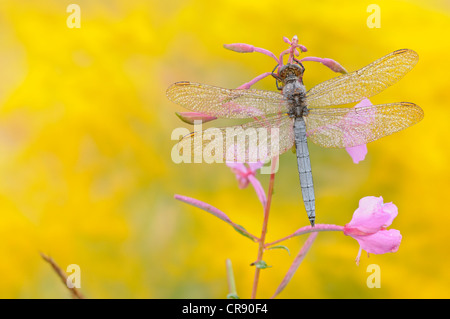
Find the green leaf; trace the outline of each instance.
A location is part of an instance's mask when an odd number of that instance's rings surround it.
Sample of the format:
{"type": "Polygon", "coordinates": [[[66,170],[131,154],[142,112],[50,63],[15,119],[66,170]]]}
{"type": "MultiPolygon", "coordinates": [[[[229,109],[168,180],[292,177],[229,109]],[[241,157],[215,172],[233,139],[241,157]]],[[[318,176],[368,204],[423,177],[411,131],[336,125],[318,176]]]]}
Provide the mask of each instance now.
{"type": "Polygon", "coordinates": [[[266,265],[268,264],[264,261],[263,260],[256,262],[251,265],[254,265],[256,268],[261,269],[271,268],[273,266],[266,265]]]}
{"type": "Polygon", "coordinates": [[[232,224],[233,228],[239,233],[244,236],[250,239],[254,242],[255,242],[255,239],[249,235],[245,229],[245,228],[240,225],[234,224],[232,224]]]}
{"type": "Polygon", "coordinates": [[[290,257],[290,251],[286,246],[282,245],[276,245],[278,246],[273,246],[268,248],[269,250],[274,249],[283,249],[287,251],[290,257]]]}

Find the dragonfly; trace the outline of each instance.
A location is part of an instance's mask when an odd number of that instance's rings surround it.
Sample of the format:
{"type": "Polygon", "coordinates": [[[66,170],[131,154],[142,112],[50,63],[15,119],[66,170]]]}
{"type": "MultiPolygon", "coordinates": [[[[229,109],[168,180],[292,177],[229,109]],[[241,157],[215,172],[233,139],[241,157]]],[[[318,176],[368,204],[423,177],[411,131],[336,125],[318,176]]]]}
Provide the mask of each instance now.
{"type": "MultiPolygon", "coordinates": [[[[225,138],[237,129],[243,132],[253,129],[247,139],[234,139],[231,144],[224,145],[217,154],[224,159],[236,159],[230,149],[244,148],[244,162],[258,151],[260,158],[279,155],[295,147],[302,197],[310,224],[314,227],[316,217],[313,179],[308,146],[308,141],[327,148],[344,148],[363,145],[404,129],[419,122],[424,116],[423,110],[414,103],[402,102],[356,107],[345,105],[361,101],[376,95],[397,82],[414,67],[418,60],[418,54],[412,50],[402,49],[393,52],[356,71],[338,76],[316,85],[307,91],[303,83],[304,66],[297,59],[278,68],[278,72],[271,74],[276,78],[277,88],[282,92],[251,89],[228,89],[186,81],[173,83],[167,90],[167,97],[175,103],[187,109],[219,118],[230,119],[253,119],[247,123],[235,126],[218,128],[216,132],[222,134],[225,138]],[[277,133],[275,137],[271,134],[257,134],[258,128],[275,129],[277,133]]],[[[197,131],[183,137],[177,144],[183,146],[206,147],[212,140],[204,139],[195,145],[194,141],[207,131],[197,131]]]]}

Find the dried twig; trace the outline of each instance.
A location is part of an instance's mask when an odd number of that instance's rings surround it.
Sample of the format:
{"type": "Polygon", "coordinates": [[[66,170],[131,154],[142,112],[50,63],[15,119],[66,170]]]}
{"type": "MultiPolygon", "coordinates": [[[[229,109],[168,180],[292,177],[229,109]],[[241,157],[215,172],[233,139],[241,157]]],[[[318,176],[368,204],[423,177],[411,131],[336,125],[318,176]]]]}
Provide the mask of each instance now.
{"type": "Polygon", "coordinates": [[[79,290],[75,287],[72,288],[67,285],[67,279],[68,279],[65,273],[56,263],[52,258],[40,252],[41,257],[52,266],[52,267],[56,273],[60,278],[65,286],[68,288],[72,296],[72,298],[77,299],[83,299],[85,298],[79,290]]]}

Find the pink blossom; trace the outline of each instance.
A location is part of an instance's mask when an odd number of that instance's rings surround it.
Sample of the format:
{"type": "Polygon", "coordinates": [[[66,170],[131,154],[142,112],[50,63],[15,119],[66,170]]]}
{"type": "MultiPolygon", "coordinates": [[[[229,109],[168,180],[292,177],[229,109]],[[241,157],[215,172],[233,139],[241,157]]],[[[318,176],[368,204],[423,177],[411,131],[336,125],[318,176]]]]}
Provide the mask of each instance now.
{"type": "Polygon", "coordinates": [[[235,162],[226,162],[227,166],[229,166],[236,175],[236,177],[239,183],[239,187],[242,189],[247,187],[250,180],[249,179],[250,176],[255,176],[257,170],[261,168],[264,164],[260,162],[254,163],[248,163],[247,165],[243,163],[235,162]]]}
{"type": "Polygon", "coordinates": [[[279,62],[275,55],[271,52],[265,49],[261,48],[255,47],[252,45],[247,44],[243,43],[234,43],[232,44],[226,44],[222,45],[227,49],[235,52],[242,53],[249,53],[256,52],[261,53],[274,58],[277,62],[278,63],[279,62]]]}
{"type": "Polygon", "coordinates": [[[333,71],[337,73],[341,73],[344,74],[348,73],[346,69],[341,65],[339,63],[332,59],[327,58],[323,58],[323,60],[324,61],[320,62],[329,68],[333,71]]]}
{"type": "Polygon", "coordinates": [[[250,53],[255,51],[255,47],[252,45],[247,44],[243,43],[233,43],[231,44],[225,44],[223,45],[225,49],[231,50],[235,52],[242,53],[250,53]]]}
{"type": "Polygon", "coordinates": [[[390,226],[398,213],[397,207],[392,203],[383,203],[383,197],[378,197],[369,196],[361,199],[359,203],[359,207],[354,213],[351,221],[344,226],[344,234],[352,237],[357,240],[360,245],[360,249],[355,262],[359,263],[360,254],[362,249],[369,253],[378,254],[383,254],[389,252],[395,252],[398,250],[402,237],[399,231],[395,229],[386,230],[390,226]]]}
{"type": "Polygon", "coordinates": [[[255,190],[255,191],[264,208],[267,202],[265,193],[263,188],[260,182],[255,176],[257,170],[261,168],[264,164],[262,162],[250,163],[245,163],[247,164],[236,162],[228,162],[226,163],[235,174],[239,184],[239,188],[243,189],[247,187],[250,182],[255,190]]]}

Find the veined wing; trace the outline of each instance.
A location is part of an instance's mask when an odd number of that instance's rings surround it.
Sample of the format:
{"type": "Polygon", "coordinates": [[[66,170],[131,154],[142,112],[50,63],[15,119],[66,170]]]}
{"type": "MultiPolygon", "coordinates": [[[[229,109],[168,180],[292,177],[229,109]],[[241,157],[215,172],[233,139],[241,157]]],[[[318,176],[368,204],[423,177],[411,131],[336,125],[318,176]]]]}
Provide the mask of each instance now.
{"type": "Polygon", "coordinates": [[[196,111],[217,117],[226,118],[247,118],[279,113],[283,113],[288,111],[287,102],[281,93],[271,91],[247,89],[228,89],[184,81],[172,84],[167,90],[167,97],[172,101],[190,110],[196,111]]]}
{"type": "Polygon", "coordinates": [[[342,75],[319,84],[314,87],[307,92],[307,104],[309,108],[333,106],[356,102],[375,95],[379,93],[399,80],[414,67],[418,60],[418,54],[412,50],[402,49],[393,52],[381,58],[361,69],[348,74],[342,75]]]}
{"type": "Polygon", "coordinates": [[[311,109],[305,118],[308,140],[323,147],[333,147],[340,148],[357,146],[368,143],[406,128],[420,121],[424,115],[423,110],[418,106],[412,103],[406,102],[394,103],[353,108],[321,108],[311,109]]]}
{"type": "Polygon", "coordinates": [[[285,113],[242,124],[242,125],[218,128],[210,128],[203,131],[194,132],[182,138],[178,144],[178,150],[181,157],[190,157],[192,161],[197,163],[201,161],[208,163],[217,162],[219,163],[227,161],[232,162],[251,162],[264,161],[284,152],[290,149],[294,143],[294,136],[292,119],[285,113]]]}

